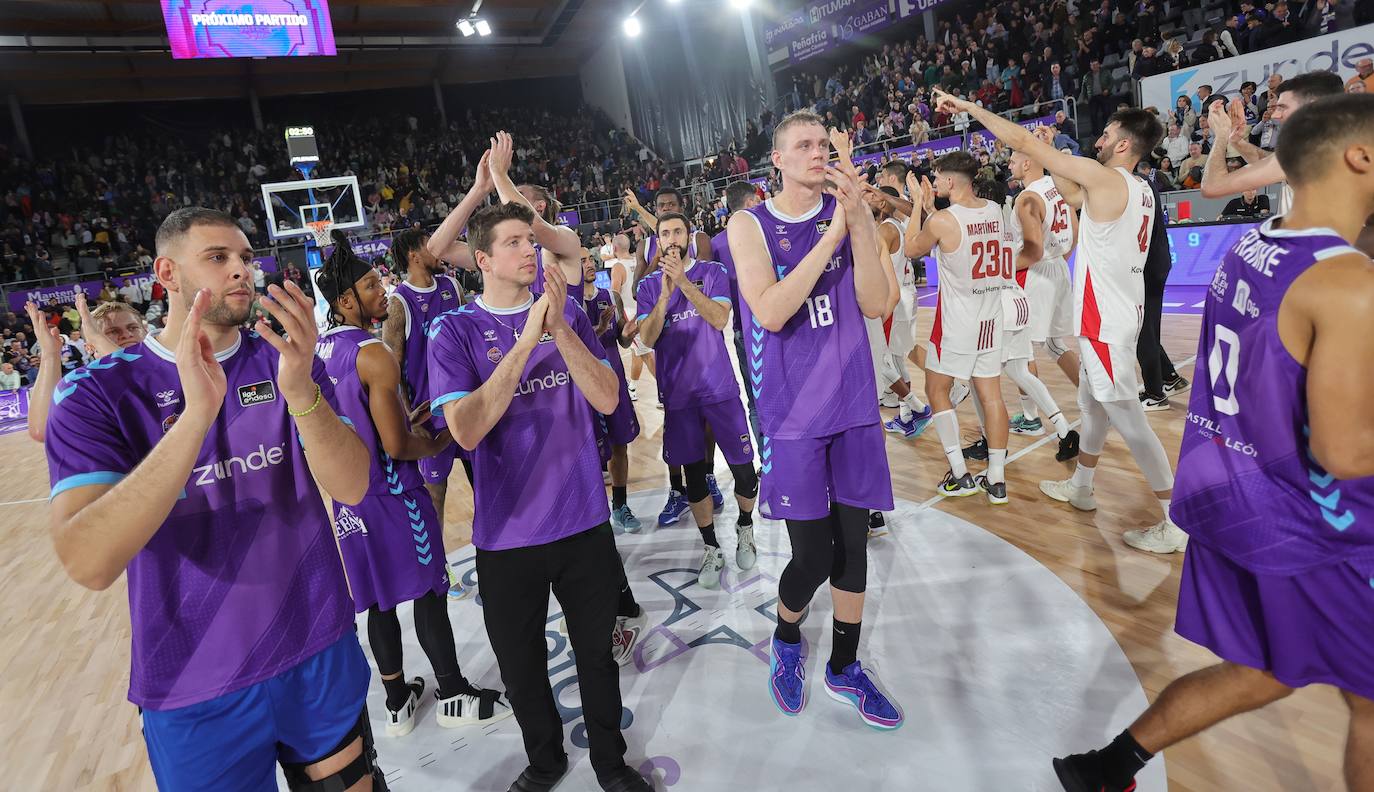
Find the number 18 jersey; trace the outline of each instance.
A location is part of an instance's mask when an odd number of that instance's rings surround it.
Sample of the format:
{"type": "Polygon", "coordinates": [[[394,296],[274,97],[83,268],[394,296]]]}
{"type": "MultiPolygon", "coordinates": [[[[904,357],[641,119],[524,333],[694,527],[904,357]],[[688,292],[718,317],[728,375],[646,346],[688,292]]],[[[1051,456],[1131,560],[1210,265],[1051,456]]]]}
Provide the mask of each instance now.
{"type": "Polygon", "coordinates": [[[979,353],[999,348],[1001,340],[1002,293],[1005,279],[1011,276],[1012,258],[1004,236],[1006,224],[1001,207],[995,202],[983,200],[980,206],[972,207],[951,204],[947,210],[955,219],[961,231],[961,241],[955,251],[947,252],[937,246],[935,254],[938,265],[938,289],[936,314],[930,339],[937,353],[979,353]]]}
{"type": "MultiPolygon", "coordinates": [[[[837,248],[804,303],[778,332],[768,331],[756,322],[748,305],[740,301],[748,375],[747,387],[753,388],[763,435],[776,439],[822,438],[850,429],[879,423],[875,377],[864,320],[856,297],[851,242],[847,235],[837,248]]],[[[820,241],[835,212],[835,198],[825,194],[815,208],[796,218],[780,213],[771,200],[744,211],[759,224],[775,276],[782,281],[820,241]]]]}

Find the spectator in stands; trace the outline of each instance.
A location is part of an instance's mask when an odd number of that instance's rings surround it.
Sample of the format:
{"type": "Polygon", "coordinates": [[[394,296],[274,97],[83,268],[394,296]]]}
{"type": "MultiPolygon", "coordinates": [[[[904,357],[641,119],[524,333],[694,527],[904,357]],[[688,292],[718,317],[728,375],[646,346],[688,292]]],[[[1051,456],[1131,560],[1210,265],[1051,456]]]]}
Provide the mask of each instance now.
{"type": "Polygon", "coordinates": [[[1178,123],[1174,122],[1168,125],[1168,133],[1161,143],[1161,147],[1164,149],[1166,157],[1175,162],[1181,162],[1189,153],[1189,138],[1183,134],[1182,129],[1178,123]]]}
{"type": "Polygon", "coordinates": [[[1252,125],[1257,122],[1259,118],[1258,105],[1256,98],[1257,83],[1248,80],[1243,82],[1240,88],[1239,99],[1241,100],[1247,123],[1252,125]]]}
{"type": "Polygon", "coordinates": [[[1201,44],[1195,49],[1190,57],[1190,63],[1195,66],[1200,65],[1222,59],[1229,55],[1218,40],[1216,32],[1209,30],[1203,34],[1201,44]]]}
{"type": "Polygon", "coordinates": [[[1072,78],[1062,72],[1062,66],[1058,63],[1051,63],[1045,82],[1048,100],[1054,101],[1072,98],[1075,94],[1075,86],[1072,78]]]}
{"type": "Polygon", "coordinates": [[[1346,84],[1347,90],[1352,83],[1357,81],[1363,83],[1365,87],[1365,92],[1374,92],[1374,61],[1370,58],[1364,58],[1356,62],[1356,74],[1349,79],[1346,84]]]}
{"type": "Polygon", "coordinates": [[[1279,124],[1272,120],[1273,108],[1266,108],[1262,113],[1260,121],[1251,128],[1249,136],[1251,144],[1268,151],[1274,151],[1277,143],[1279,128],[1279,124]]]}
{"type": "Polygon", "coordinates": [[[1243,49],[1247,53],[1266,48],[1265,36],[1264,17],[1262,12],[1252,12],[1246,18],[1246,27],[1243,33],[1244,44],[1243,49]]]}
{"type": "Polygon", "coordinates": [[[1191,142],[1188,149],[1188,157],[1179,164],[1177,181],[1180,187],[1187,189],[1199,188],[1201,184],[1202,174],[1208,159],[1203,152],[1201,144],[1197,142],[1191,142]]]}
{"type": "Polygon", "coordinates": [[[1159,167],[1155,174],[1156,183],[1160,191],[1169,191],[1178,189],[1175,179],[1175,167],[1170,157],[1166,156],[1161,158],[1159,167]]]}
{"type": "Polygon", "coordinates": [[[1262,42],[1265,47],[1281,46],[1295,42],[1301,37],[1302,31],[1297,20],[1290,11],[1287,2],[1280,0],[1274,6],[1272,15],[1263,29],[1262,42]]]}
{"type": "Polygon", "coordinates": [[[1236,217],[1251,218],[1256,219],[1267,217],[1270,213],[1270,205],[1268,196],[1258,194],[1256,190],[1251,189],[1243,192],[1241,196],[1234,198],[1226,204],[1218,219],[1236,217]]]}
{"type": "Polygon", "coordinates": [[[1079,99],[1082,104],[1088,106],[1091,134],[1097,134],[1104,128],[1106,121],[1114,109],[1113,82],[1108,72],[1102,69],[1101,62],[1097,57],[1090,60],[1088,72],[1083,76],[1079,99]]]}
{"type": "Polygon", "coordinates": [[[1233,57],[1242,54],[1241,43],[1239,37],[1243,27],[1241,22],[1235,15],[1227,15],[1224,25],[1217,33],[1217,39],[1222,49],[1223,57],[1233,57]]]}
{"type": "Polygon", "coordinates": [[[1257,103],[1258,109],[1262,118],[1266,110],[1270,109],[1271,104],[1277,95],[1277,87],[1283,82],[1283,77],[1278,71],[1270,73],[1266,81],[1266,89],[1258,94],[1257,103]]]}
{"type": "Polygon", "coordinates": [[[1366,93],[1367,91],[1366,84],[1362,81],[1354,81],[1348,83],[1345,87],[1345,93],[1366,93]]]}
{"type": "Polygon", "coordinates": [[[1351,28],[1355,25],[1354,18],[1354,0],[1308,0],[1301,9],[1302,36],[1319,36],[1351,28]]]}
{"type": "Polygon", "coordinates": [[[0,391],[15,391],[20,389],[24,385],[22,375],[15,370],[14,366],[7,362],[0,365],[0,391]]]}

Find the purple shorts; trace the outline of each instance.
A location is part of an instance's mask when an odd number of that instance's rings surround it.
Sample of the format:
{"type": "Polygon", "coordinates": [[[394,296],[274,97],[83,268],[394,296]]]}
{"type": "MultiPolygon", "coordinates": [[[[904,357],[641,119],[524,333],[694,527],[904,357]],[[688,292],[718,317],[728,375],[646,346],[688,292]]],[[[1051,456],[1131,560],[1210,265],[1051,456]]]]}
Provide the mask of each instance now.
{"type": "Polygon", "coordinates": [[[670,465],[686,465],[706,460],[706,427],[710,428],[717,446],[731,465],[751,463],[754,457],[747,420],[738,396],[717,403],[674,409],[665,409],[663,435],[663,460],[670,465]]]}
{"type": "Polygon", "coordinates": [[[1286,686],[1301,687],[1310,684],[1328,684],[1365,698],[1374,699],[1374,604],[1374,569],[1361,570],[1343,561],[1289,576],[1267,575],[1252,573],[1222,554],[1194,540],[1187,549],[1181,579],[1175,630],[1180,636],[1208,648],[1224,660],[1267,671],[1286,686]]]}
{"type": "Polygon", "coordinates": [[[641,431],[634,405],[629,396],[628,387],[622,375],[619,392],[619,399],[616,409],[609,415],[599,416],[598,427],[608,446],[628,445],[636,439],[641,431]]]}
{"type": "Polygon", "coordinates": [[[368,495],[354,507],[334,502],[335,532],[357,614],[376,604],[381,610],[388,610],[403,602],[415,600],[432,591],[442,595],[447,592],[449,584],[446,570],[442,528],[429,493],[421,486],[399,494],[368,495]]]}
{"type": "Polygon", "coordinates": [[[892,488],[883,429],[876,424],[854,427],[826,437],[781,440],[766,438],[762,440],[761,456],[763,473],[759,498],[759,508],[762,515],[770,519],[812,520],[828,517],[832,502],[872,510],[889,511],[894,508],[892,488]]]}
{"type": "Polygon", "coordinates": [[[447,482],[455,460],[461,447],[454,443],[444,451],[434,456],[418,460],[418,468],[426,484],[441,485],[447,482]]]}

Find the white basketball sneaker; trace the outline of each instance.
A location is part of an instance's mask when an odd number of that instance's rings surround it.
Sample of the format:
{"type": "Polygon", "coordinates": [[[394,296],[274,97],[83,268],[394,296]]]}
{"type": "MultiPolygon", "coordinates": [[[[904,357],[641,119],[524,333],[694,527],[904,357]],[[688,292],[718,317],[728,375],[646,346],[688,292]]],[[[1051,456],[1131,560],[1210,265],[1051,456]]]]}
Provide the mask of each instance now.
{"type": "Polygon", "coordinates": [[[1143,530],[1132,530],[1124,532],[1123,539],[1126,544],[1136,549],[1157,554],[1168,554],[1185,551],[1189,537],[1183,530],[1166,517],[1163,521],[1143,530]]]}
{"type": "Polygon", "coordinates": [[[629,663],[633,657],[633,650],[639,638],[647,626],[648,621],[646,612],[641,606],[639,614],[632,616],[616,616],[616,623],[612,639],[612,649],[613,657],[618,665],[623,666],[629,663]]]}
{"type": "Polygon", "coordinates": [[[721,573],[725,564],[722,552],[720,548],[707,545],[705,550],[698,577],[698,582],[704,589],[719,589],[721,573]]]}
{"type": "Polygon", "coordinates": [[[439,726],[445,728],[453,728],[480,723],[490,723],[509,717],[513,711],[501,691],[477,689],[475,694],[461,693],[446,699],[440,698],[437,690],[435,694],[438,704],[436,711],[436,721],[439,726]]]}
{"type": "Polygon", "coordinates": [[[738,568],[742,571],[751,569],[755,566],[757,559],[757,553],[754,536],[754,528],[752,524],[748,526],[737,525],[737,541],[736,560],[738,568]]]}
{"type": "Polygon", "coordinates": [[[1040,481],[1039,488],[1043,493],[1057,501],[1070,503],[1074,508],[1085,511],[1094,511],[1097,507],[1091,487],[1073,485],[1072,478],[1060,481],[1040,481]]]}
{"type": "Polygon", "coordinates": [[[386,708],[387,713],[386,734],[393,737],[405,736],[413,730],[415,725],[414,715],[419,705],[420,697],[423,693],[425,685],[423,678],[417,677],[412,679],[408,685],[410,694],[404,705],[398,710],[393,710],[386,708]]]}

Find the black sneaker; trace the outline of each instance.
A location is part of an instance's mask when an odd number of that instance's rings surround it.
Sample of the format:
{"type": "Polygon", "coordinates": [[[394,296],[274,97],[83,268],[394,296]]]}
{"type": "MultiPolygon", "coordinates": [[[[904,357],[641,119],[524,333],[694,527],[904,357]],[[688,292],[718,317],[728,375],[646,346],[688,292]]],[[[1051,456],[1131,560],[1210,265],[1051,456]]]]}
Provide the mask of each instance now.
{"type": "Polygon", "coordinates": [[[1092,751],[1087,754],[1079,754],[1053,760],[1053,767],[1065,792],[1135,792],[1137,785],[1133,778],[1126,786],[1108,783],[1101,772],[1097,751],[1092,751]]]}
{"type": "Polygon", "coordinates": [[[646,780],[630,767],[622,766],[621,768],[606,776],[598,778],[598,783],[605,792],[653,792],[653,788],[646,780]]]}
{"type": "Polygon", "coordinates": [[[568,772],[568,761],[566,755],[562,759],[561,765],[544,770],[538,769],[532,766],[527,766],[509,788],[507,792],[551,792],[568,772]]]}
{"type": "Polygon", "coordinates": [[[1055,459],[1060,462],[1065,462],[1073,459],[1079,454],[1080,448],[1080,434],[1075,430],[1069,430],[1064,438],[1060,438],[1059,447],[1055,459]]]}
{"type": "Polygon", "coordinates": [[[1190,385],[1189,381],[1176,373],[1171,380],[1166,381],[1164,385],[1164,391],[1165,395],[1175,394],[1187,389],[1190,385]]]}
{"type": "Polygon", "coordinates": [[[1005,482],[990,483],[986,475],[980,474],[975,479],[976,484],[985,491],[991,504],[996,505],[1004,505],[1008,503],[1005,482]]]}
{"type": "Polygon", "coordinates": [[[989,453],[987,442],[985,437],[980,437],[978,441],[962,449],[962,453],[965,458],[978,461],[983,461],[988,459],[989,453]]]}

